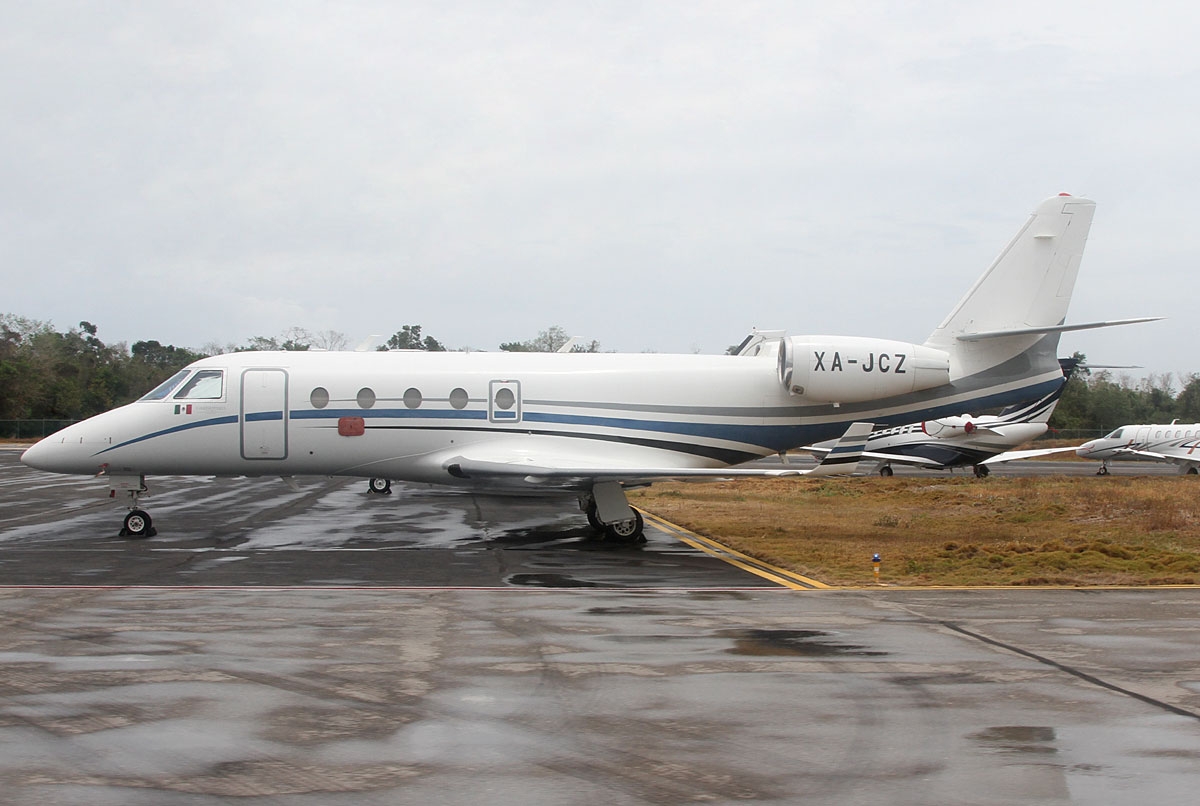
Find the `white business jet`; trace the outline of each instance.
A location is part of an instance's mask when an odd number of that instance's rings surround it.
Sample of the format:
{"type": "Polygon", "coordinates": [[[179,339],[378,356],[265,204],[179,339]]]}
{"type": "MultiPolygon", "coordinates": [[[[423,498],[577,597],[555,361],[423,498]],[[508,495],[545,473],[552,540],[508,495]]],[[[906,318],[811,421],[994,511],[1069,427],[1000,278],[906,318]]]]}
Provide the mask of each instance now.
{"type": "MultiPolygon", "coordinates": [[[[1011,407],[995,415],[974,416],[966,414],[935,419],[875,431],[869,436],[863,456],[863,464],[872,459],[879,474],[886,477],[893,475],[892,465],[909,465],[934,470],[971,466],[976,477],[985,477],[990,473],[989,466],[1010,461],[1035,458],[1075,450],[1075,446],[1018,450],[1014,448],[1047,433],[1049,420],[1066,384],[1066,376],[1054,391],[1031,403],[1011,407]]],[[[835,446],[831,441],[802,448],[808,452],[824,457],[835,446]]]]}
{"type": "Polygon", "coordinates": [[[1182,474],[1195,475],[1200,467],[1200,423],[1181,424],[1176,420],[1169,424],[1126,425],[1101,438],[1089,441],[1078,447],[1076,452],[1081,458],[1102,460],[1097,475],[1107,475],[1109,471],[1108,463],[1112,460],[1154,461],[1175,463],[1182,474]]]}
{"type": "Polygon", "coordinates": [[[627,504],[625,489],[665,479],[794,474],[798,471],[731,467],[844,433],[854,464],[865,433],[853,423],[901,423],[1026,401],[1054,391],[1063,378],[1055,353],[1061,332],[1124,322],[1063,325],[1094,210],[1094,202],[1064,195],[1042,202],[995,261],[922,345],[862,337],[778,336],[740,355],[358,352],[247,352],[208,357],[194,363],[136,402],[72,425],[27,449],[21,460],[39,470],[104,476],[112,492],[128,494],[130,509],[122,532],[137,536],[153,533],[149,515],[137,506],[148,474],[328,476],[428,482],[521,493],[570,491],[578,496],[591,521],[618,539],[640,539],[643,518],[627,504]]]}

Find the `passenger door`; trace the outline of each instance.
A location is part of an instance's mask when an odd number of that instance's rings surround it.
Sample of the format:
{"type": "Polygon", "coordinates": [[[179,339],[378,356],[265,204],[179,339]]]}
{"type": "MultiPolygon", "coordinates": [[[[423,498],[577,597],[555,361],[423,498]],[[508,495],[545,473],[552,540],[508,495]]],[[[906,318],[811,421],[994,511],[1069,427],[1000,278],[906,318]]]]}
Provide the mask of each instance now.
{"type": "Polygon", "coordinates": [[[288,418],[287,400],[288,376],[286,370],[275,368],[256,368],[243,371],[240,418],[241,426],[241,456],[248,460],[278,460],[287,458],[288,450],[287,436],[288,418]]]}

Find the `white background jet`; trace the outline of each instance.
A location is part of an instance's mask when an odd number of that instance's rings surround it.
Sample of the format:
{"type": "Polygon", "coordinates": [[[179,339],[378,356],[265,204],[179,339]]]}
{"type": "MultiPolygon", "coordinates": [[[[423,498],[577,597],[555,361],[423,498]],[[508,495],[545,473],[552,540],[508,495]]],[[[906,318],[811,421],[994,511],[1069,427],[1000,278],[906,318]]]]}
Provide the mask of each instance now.
{"type": "Polygon", "coordinates": [[[1184,424],[1173,421],[1169,424],[1146,424],[1122,426],[1104,437],[1087,442],[1077,448],[1076,454],[1082,458],[1102,460],[1097,475],[1108,475],[1110,460],[1151,461],[1175,463],[1182,474],[1196,475],[1200,466],[1200,423],[1184,424]]]}

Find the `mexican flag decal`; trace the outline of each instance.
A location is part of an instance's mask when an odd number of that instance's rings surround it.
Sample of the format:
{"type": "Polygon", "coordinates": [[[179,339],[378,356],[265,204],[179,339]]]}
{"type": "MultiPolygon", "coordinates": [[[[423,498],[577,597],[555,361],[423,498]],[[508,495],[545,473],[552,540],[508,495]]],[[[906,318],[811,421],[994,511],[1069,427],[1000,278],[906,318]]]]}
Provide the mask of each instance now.
{"type": "Polygon", "coordinates": [[[174,412],[176,415],[181,414],[192,414],[192,404],[176,404],[175,407],[174,412]]]}

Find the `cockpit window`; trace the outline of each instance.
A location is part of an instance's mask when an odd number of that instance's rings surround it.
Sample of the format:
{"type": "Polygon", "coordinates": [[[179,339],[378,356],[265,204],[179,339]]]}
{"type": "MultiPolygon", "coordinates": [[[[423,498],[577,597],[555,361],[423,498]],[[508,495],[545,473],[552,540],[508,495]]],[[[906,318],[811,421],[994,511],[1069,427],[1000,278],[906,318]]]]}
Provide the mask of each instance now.
{"type": "Polygon", "coordinates": [[[184,369],[175,374],[148,393],[141,398],[141,400],[158,400],[163,399],[169,395],[189,373],[191,370],[184,369]]]}
{"type": "Polygon", "coordinates": [[[1111,439],[1117,439],[1121,438],[1122,433],[1123,429],[1120,428],[1109,434],[1106,438],[1111,439]]]}
{"type": "Polygon", "coordinates": [[[200,370],[192,377],[174,397],[176,399],[199,400],[209,400],[220,399],[223,394],[223,370],[200,370]]]}

